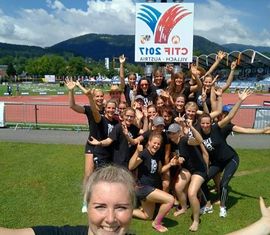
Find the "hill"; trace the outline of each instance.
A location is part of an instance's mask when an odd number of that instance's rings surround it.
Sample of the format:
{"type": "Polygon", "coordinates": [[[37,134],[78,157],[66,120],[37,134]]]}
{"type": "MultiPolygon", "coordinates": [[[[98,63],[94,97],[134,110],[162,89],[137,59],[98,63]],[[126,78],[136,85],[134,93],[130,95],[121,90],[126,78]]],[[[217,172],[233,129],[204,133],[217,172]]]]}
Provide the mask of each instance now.
{"type": "Polygon", "coordinates": [[[29,58],[42,55],[47,52],[46,51],[45,49],[40,47],[34,46],[19,45],[3,43],[0,43],[0,57],[3,57],[8,55],[13,56],[21,56],[29,58]]]}
{"type": "MultiPolygon", "coordinates": [[[[122,54],[126,56],[130,62],[134,61],[134,51],[135,39],[134,35],[118,35],[96,34],[88,34],[78,37],[72,38],[54,45],[50,47],[45,48],[33,46],[17,45],[2,43],[0,43],[0,57],[9,55],[14,56],[21,56],[29,58],[51,53],[56,54],[63,55],[72,53],[76,56],[79,56],[91,58],[95,60],[102,60],[106,57],[112,58],[116,56],[117,57],[122,54]]],[[[220,45],[216,43],[210,41],[203,37],[195,35],[194,38],[194,55],[204,54],[208,54],[215,53],[220,50],[226,51],[228,52],[232,50],[239,50],[241,51],[250,48],[257,50],[261,52],[270,52],[270,47],[257,47],[249,46],[238,44],[232,44],[220,45]]]]}
{"type": "Polygon", "coordinates": [[[229,43],[231,44],[223,44],[222,46],[229,49],[231,51],[242,51],[248,49],[252,49],[262,53],[270,53],[270,47],[255,46],[249,45],[238,44],[234,43],[229,43]]]}

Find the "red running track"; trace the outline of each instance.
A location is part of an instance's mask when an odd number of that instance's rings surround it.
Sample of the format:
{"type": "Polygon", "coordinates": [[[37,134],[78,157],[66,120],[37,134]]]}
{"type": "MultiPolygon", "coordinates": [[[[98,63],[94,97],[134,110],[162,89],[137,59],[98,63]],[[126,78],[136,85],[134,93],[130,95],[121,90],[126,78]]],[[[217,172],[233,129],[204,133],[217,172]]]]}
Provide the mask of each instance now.
{"type": "MultiPolygon", "coordinates": [[[[5,112],[6,122],[20,122],[27,123],[29,122],[34,123],[36,119],[38,123],[72,124],[85,125],[87,124],[87,120],[85,116],[77,113],[72,110],[68,107],[68,95],[59,95],[57,96],[31,96],[5,97],[0,97],[0,102],[4,102],[8,104],[5,105],[5,112]],[[35,115],[35,106],[37,109],[37,118],[35,115]]],[[[252,127],[254,122],[255,114],[255,109],[240,109],[237,114],[233,120],[235,124],[247,127],[252,127]]],[[[245,100],[243,104],[248,105],[263,105],[264,101],[270,101],[270,94],[253,94],[245,100]]],[[[238,99],[237,94],[229,94],[225,93],[223,96],[223,104],[234,104],[238,99]]],[[[75,95],[76,103],[83,105],[88,103],[87,97],[83,95],[75,95]]]]}

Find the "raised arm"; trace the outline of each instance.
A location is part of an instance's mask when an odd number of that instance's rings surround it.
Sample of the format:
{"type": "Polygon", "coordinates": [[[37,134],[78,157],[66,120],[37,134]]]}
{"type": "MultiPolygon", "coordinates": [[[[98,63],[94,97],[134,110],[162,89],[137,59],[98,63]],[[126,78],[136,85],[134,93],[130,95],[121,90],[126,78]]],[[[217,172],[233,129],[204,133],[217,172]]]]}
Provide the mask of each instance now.
{"type": "Polygon", "coordinates": [[[195,92],[202,88],[202,83],[200,79],[200,75],[199,77],[200,72],[197,68],[197,66],[193,65],[191,65],[191,75],[193,80],[195,80],[196,84],[191,86],[190,88],[190,92],[195,92]]]}
{"type": "Polygon", "coordinates": [[[124,55],[124,54],[120,56],[119,55],[120,69],[119,73],[120,79],[120,87],[121,91],[124,91],[125,85],[125,81],[124,68],[124,64],[126,59],[124,55]]]}
{"type": "Polygon", "coordinates": [[[187,122],[187,124],[191,131],[193,135],[194,136],[188,139],[188,144],[190,145],[197,146],[195,145],[200,145],[202,143],[203,139],[200,133],[193,127],[192,122],[192,121],[188,119],[187,122]]]}
{"type": "Polygon", "coordinates": [[[222,90],[223,92],[227,90],[230,86],[233,80],[235,69],[237,65],[237,60],[236,60],[232,62],[231,65],[231,70],[225,85],[222,87],[222,90]]]}
{"type": "Polygon", "coordinates": [[[217,56],[216,60],[210,68],[206,73],[204,76],[208,76],[207,75],[212,73],[217,67],[220,62],[227,54],[226,52],[220,51],[219,51],[217,55],[217,56]]]}
{"type": "Polygon", "coordinates": [[[210,117],[213,119],[219,115],[222,111],[222,104],[223,106],[222,97],[222,89],[220,88],[215,88],[214,91],[216,98],[216,107],[215,105],[214,110],[212,106],[212,111],[210,113],[210,117]]]}
{"type": "Polygon", "coordinates": [[[75,103],[74,90],[76,86],[76,83],[71,79],[67,78],[65,81],[65,86],[67,87],[68,91],[69,103],[69,107],[73,110],[78,113],[85,113],[85,110],[83,106],[78,105],[75,103]]]}
{"type": "Polygon", "coordinates": [[[219,127],[222,128],[228,124],[236,114],[242,103],[246,98],[252,94],[252,91],[249,89],[245,89],[245,90],[241,92],[239,90],[238,95],[239,99],[238,101],[233,107],[229,113],[225,118],[218,122],[219,127]]]}
{"type": "Polygon", "coordinates": [[[270,127],[261,128],[259,129],[251,128],[247,128],[235,125],[234,125],[232,129],[235,132],[245,134],[269,134],[270,132],[270,127]]]}
{"type": "Polygon", "coordinates": [[[129,161],[128,169],[131,170],[133,170],[139,166],[139,164],[143,163],[142,162],[142,160],[139,156],[139,153],[143,151],[143,146],[139,144],[138,143],[136,150],[129,161]]]}
{"type": "Polygon", "coordinates": [[[94,97],[95,93],[95,89],[90,89],[88,90],[81,86],[81,85],[77,80],[76,84],[83,92],[87,97],[89,101],[90,107],[92,111],[93,116],[96,123],[99,123],[101,120],[101,114],[100,114],[93,97],[94,97]]]}
{"type": "Polygon", "coordinates": [[[129,144],[134,145],[140,144],[140,142],[144,139],[142,135],[140,135],[136,138],[134,138],[130,137],[128,130],[125,124],[122,124],[122,126],[123,132],[129,144]]]}

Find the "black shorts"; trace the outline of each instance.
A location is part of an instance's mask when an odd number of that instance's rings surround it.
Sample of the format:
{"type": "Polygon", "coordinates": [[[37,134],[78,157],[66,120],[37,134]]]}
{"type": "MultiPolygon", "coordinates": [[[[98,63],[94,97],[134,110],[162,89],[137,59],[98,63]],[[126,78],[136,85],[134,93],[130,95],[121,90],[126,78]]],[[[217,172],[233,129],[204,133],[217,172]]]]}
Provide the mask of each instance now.
{"type": "Polygon", "coordinates": [[[143,185],[136,185],[135,189],[137,198],[140,200],[145,200],[148,195],[156,189],[157,188],[151,187],[153,186],[143,185]]]}
{"type": "Polygon", "coordinates": [[[208,176],[206,172],[202,171],[195,171],[190,174],[194,175],[195,174],[201,176],[204,180],[205,182],[207,180],[208,176]]]}
{"type": "Polygon", "coordinates": [[[91,145],[87,142],[85,146],[85,154],[93,154],[93,153],[95,146],[93,145],[91,145]]]}

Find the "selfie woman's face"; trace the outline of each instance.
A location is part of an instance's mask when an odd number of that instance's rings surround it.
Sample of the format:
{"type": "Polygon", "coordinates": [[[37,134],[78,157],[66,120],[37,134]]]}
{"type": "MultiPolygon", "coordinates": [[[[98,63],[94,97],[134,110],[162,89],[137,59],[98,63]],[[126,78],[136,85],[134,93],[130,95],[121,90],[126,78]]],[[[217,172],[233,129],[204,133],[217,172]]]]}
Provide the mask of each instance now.
{"type": "Polygon", "coordinates": [[[90,201],[88,205],[88,214],[89,226],[90,234],[99,235],[124,235],[127,231],[132,218],[132,213],[133,209],[132,205],[132,201],[126,185],[119,183],[100,182],[93,186],[93,192],[90,201]]]}

